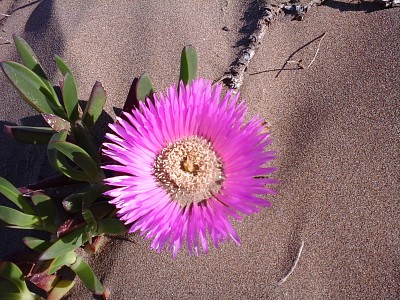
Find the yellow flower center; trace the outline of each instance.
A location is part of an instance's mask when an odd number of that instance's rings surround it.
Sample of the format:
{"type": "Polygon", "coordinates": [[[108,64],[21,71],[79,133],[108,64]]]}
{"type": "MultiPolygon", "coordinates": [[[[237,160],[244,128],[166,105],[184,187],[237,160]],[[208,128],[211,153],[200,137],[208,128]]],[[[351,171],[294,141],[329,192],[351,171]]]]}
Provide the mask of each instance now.
{"type": "Polygon", "coordinates": [[[153,166],[154,170],[154,175],[157,179],[159,185],[165,189],[171,197],[172,200],[176,201],[183,207],[192,203],[199,203],[209,198],[220,190],[223,180],[222,162],[218,157],[208,141],[195,135],[169,144],[166,148],[163,149],[156,159],[153,166]]]}

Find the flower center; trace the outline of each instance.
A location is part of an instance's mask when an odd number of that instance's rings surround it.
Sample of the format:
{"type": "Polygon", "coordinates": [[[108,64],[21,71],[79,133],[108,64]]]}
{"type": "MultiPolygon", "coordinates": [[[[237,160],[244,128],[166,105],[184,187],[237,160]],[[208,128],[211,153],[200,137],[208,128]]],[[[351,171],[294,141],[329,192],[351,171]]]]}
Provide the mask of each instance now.
{"type": "Polygon", "coordinates": [[[221,161],[211,147],[208,141],[200,137],[192,136],[169,144],[157,157],[154,163],[154,175],[157,179],[158,183],[167,191],[171,198],[179,203],[183,207],[192,203],[198,203],[209,198],[220,190],[224,178],[223,174],[221,161]]]}

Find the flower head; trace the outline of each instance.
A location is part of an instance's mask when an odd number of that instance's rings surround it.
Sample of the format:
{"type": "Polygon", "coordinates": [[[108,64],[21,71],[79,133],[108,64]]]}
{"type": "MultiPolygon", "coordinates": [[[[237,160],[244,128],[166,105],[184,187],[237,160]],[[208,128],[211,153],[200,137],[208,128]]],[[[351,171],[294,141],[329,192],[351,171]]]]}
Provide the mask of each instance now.
{"type": "Polygon", "coordinates": [[[210,80],[199,79],[186,86],[180,85],[178,94],[176,86],[171,86],[164,95],[154,95],[154,102],[141,103],[140,108],[124,114],[124,118],[119,118],[115,124],[109,125],[113,132],[106,135],[109,141],[103,144],[103,152],[115,162],[104,167],[117,172],[119,174],[104,181],[114,188],[106,193],[117,208],[120,219],[131,226],[130,232],[140,231],[147,239],[153,239],[151,247],[160,251],[169,243],[168,248],[175,256],[186,240],[190,253],[199,254],[199,241],[204,252],[208,251],[208,235],[216,247],[221,241],[233,239],[239,245],[239,238],[228,217],[242,219],[242,214],[249,215],[271,204],[259,195],[275,193],[265,185],[276,181],[264,177],[276,169],[264,164],[273,159],[274,151],[264,151],[270,143],[269,134],[265,132],[262,119],[255,117],[245,124],[244,120],[247,108],[243,102],[238,102],[239,95],[235,95],[230,91],[221,97],[222,86],[217,84],[213,90],[210,80]]]}

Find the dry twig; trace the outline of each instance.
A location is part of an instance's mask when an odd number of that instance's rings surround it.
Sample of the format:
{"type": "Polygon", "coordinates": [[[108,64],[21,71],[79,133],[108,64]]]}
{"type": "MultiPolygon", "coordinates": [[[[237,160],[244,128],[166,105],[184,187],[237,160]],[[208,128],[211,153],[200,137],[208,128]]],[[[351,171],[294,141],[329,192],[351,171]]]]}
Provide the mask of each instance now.
{"type": "Polygon", "coordinates": [[[323,0],[311,0],[311,1],[306,4],[307,5],[295,4],[287,4],[289,3],[279,5],[280,8],[285,12],[294,14],[294,19],[300,21],[304,20],[305,15],[311,7],[316,5],[320,5],[325,1],[323,0]]]}
{"type": "Polygon", "coordinates": [[[243,78],[251,60],[254,56],[265,34],[268,27],[276,18],[281,12],[290,13],[295,13],[295,20],[303,20],[305,14],[312,6],[321,4],[324,0],[311,0],[307,5],[297,5],[287,4],[273,5],[270,0],[265,0],[263,1],[257,1],[258,8],[261,12],[261,16],[257,21],[257,27],[253,33],[248,38],[249,42],[247,46],[242,50],[238,58],[230,65],[230,70],[223,75],[217,82],[223,81],[228,87],[237,91],[238,91],[243,83],[243,78]]]}
{"type": "Polygon", "coordinates": [[[280,285],[284,283],[291,275],[294,271],[297,265],[301,255],[304,246],[304,242],[303,240],[298,251],[298,253],[291,268],[285,277],[282,278],[278,283],[278,285],[280,285]]]}
{"type": "Polygon", "coordinates": [[[279,8],[273,5],[268,1],[258,1],[258,7],[261,12],[261,18],[257,20],[257,27],[253,33],[249,37],[249,42],[247,46],[242,50],[238,58],[232,64],[230,68],[229,72],[225,73],[219,81],[224,81],[228,87],[237,91],[239,90],[243,82],[244,74],[251,60],[254,56],[256,51],[261,43],[264,36],[267,28],[279,13],[279,8]]]}
{"type": "Polygon", "coordinates": [[[312,65],[316,58],[320,49],[320,46],[322,41],[326,35],[326,31],[321,37],[319,42],[318,45],[317,49],[313,58],[309,64],[306,68],[308,68],[312,65]]]}
{"type": "Polygon", "coordinates": [[[308,42],[299,48],[288,57],[284,64],[280,69],[275,78],[277,78],[283,70],[285,70],[286,65],[289,63],[297,63],[298,69],[300,69],[309,68],[314,61],[319,51],[322,40],[325,37],[326,33],[326,32],[321,35],[308,42]],[[317,40],[320,39],[320,41],[319,43],[315,54],[314,57],[307,67],[304,67],[302,64],[303,61],[302,60],[296,61],[291,60],[293,56],[301,50],[303,49],[317,40]]]}

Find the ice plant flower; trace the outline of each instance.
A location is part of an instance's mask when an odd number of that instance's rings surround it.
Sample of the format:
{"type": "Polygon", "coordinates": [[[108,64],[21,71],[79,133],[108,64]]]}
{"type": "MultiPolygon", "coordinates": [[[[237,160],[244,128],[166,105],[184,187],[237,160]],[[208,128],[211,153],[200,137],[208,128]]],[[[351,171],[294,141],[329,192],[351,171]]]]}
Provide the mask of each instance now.
{"type": "Polygon", "coordinates": [[[110,202],[116,206],[119,218],[131,226],[130,232],[140,231],[147,239],[153,239],[151,247],[160,252],[168,243],[168,248],[175,256],[186,240],[190,253],[199,255],[199,243],[206,254],[210,240],[217,247],[220,242],[232,239],[240,245],[239,238],[228,217],[239,219],[271,204],[260,196],[273,193],[266,185],[276,181],[265,176],[276,169],[264,165],[274,158],[274,151],[264,151],[271,141],[263,125],[263,120],[256,116],[248,122],[244,121],[247,109],[244,103],[238,101],[240,95],[233,95],[231,90],[222,96],[222,86],[218,84],[212,89],[212,82],[204,79],[198,79],[186,86],[181,84],[178,92],[176,86],[171,86],[165,94],[154,95],[154,103],[148,99],[146,103],[141,103],[140,108],[124,114],[123,118],[118,118],[116,123],[109,125],[113,132],[106,135],[108,140],[103,146],[103,152],[114,161],[103,168],[115,171],[117,175],[106,179],[106,183],[114,188],[105,194],[112,198],[110,202]]]}

